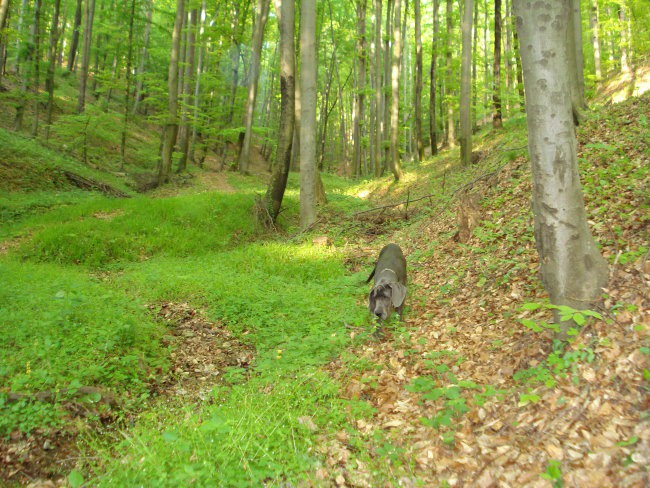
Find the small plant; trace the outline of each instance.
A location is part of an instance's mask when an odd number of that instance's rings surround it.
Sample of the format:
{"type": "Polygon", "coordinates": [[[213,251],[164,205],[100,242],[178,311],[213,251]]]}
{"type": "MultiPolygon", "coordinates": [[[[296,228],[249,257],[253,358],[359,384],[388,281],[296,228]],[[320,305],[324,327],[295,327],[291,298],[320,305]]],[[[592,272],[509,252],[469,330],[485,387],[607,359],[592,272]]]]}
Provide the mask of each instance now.
{"type": "Polygon", "coordinates": [[[552,482],[554,488],[561,488],[564,486],[562,476],[561,465],[560,461],[554,460],[549,460],[545,472],[541,474],[541,477],[552,482]]]}

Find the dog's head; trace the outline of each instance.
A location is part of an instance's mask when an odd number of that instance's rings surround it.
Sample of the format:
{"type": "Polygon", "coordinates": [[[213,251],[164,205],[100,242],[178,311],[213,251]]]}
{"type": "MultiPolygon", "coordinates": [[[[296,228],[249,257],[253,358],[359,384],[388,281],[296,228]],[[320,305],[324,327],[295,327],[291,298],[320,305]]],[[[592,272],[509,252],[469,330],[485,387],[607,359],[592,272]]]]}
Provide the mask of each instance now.
{"type": "Polygon", "coordinates": [[[400,283],[396,282],[377,284],[371,291],[369,295],[369,310],[381,320],[386,320],[391,314],[393,309],[401,306],[404,301],[406,294],[406,287],[400,283]]]}

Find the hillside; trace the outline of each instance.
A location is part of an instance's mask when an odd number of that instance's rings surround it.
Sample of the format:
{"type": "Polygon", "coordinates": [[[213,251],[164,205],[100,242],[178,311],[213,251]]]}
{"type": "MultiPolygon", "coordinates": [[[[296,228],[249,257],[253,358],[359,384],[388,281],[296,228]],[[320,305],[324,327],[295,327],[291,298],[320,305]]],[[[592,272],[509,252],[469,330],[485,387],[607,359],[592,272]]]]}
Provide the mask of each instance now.
{"type": "Polygon", "coordinates": [[[0,343],[1,479],[8,483],[48,486],[49,481],[92,486],[212,486],[590,486],[647,487],[650,446],[648,419],[648,322],[650,267],[648,260],[649,100],[647,95],[593,110],[579,130],[581,171],[592,230],[610,264],[610,282],[597,313],[572,311],[578,334],[566,344],[552,339],[549,308],[539,279],[530,211],[530,182],[523,119],[509,119],[503,131],[477,134],[478,163],[465,170],[457,166],[457,149],[418,164],[410,163],[400,185],[387,178],[363,181],[324,177],[330,201],[310,234],[297,233],[297,179],[292,174],[282,233],[271,236],[256,227],[249,209],[266,184],[258,178],[196,170],[184,185],[140,197],[121,182],[10,134],[1,132],[3,194],[0,257],[0,326],[4,332],[0,343]],[[408,257],[410,289],[404,321],[392,320],[378,338],[366,310],[366,278],[378,250],[387,242],[399,242],[408,257]],[[121,190],[131,199],[80,190],[60,174],[66,169],[121,190]],[[318,236],[328,236],[331,245],[314,245],[318,236]]]}

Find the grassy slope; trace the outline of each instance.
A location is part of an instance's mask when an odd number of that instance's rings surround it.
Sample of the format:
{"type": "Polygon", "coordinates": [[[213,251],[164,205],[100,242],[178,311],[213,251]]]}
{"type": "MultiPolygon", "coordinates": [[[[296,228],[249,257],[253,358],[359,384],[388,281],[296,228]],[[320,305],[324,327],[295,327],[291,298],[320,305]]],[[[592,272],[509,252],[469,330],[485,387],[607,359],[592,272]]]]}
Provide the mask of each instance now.
{"type": "MultiPolygon", "coordinates": [[[[44,194],[19,193],[0,235],[14,238],[8,252],[0,258],[1,280],[9,284],[0,295],[2,378],[17,393],[80,385],[100,385],[115,392],[124,412],[142,408],[155,368],[165,368],[169,357],[158,339],[167,331],[141,304],[186,300],[256,347],[254,365],[244,377],[235,369],[223,371],[226,378],[206,399],[170,397],[151,404],[123,434],[89,435],[83,443],[97,462],[77,466],[97,486],[220,484],[245,486],[307,480],[308,484],[330,484],[337,476],[348,483],[373,486],[402,479],[427,485],[460,478],[468,483],[493,469],[499,445],[514,445],[519,455],[527,454],[515,426],[540,417],[535,401],[558,415],[579,415],[581,387],[590,356],[555,354],[562,368],[552,369],[539,351],[548,348],[548,339],[526,331],[516,319],[519,304],[544,300],[535,272],[536,265],[527,200],[530,191],[524,159],[523,120],[514,120],[502,134],[487,133],[477,139],[486,154],[480,165],[462,171],[452,165],[457,155],[448,152],[417,167],[409,165],[403,182],[396,186],[386,179],[354,184],[328,177],[325,187],[335,190],[318,229],[334,237],[335,248],[314,248],[306,235],[289,240],[259,241],[249,213],[253,191],[260,189],[251,179],[231,178],[238,194],[188,193],[173,198],[117,200],[77,194],[59,199],[48,186],[44,194]],[[392,341],[366,342],[367,320],[360,281],[376,250],[389,238],[407,248],[412,274],[410,309],[405,323],[390,329],[392,341]],[[470,189],[481,198],[482,221],[467,244],[455,244],[455,189],[495,169],[494,177],[480,179],[470,189]],[[349,218],[343,216],[368,207],[365,194],[382,203],[433,195],[412,205],[349,218]],[[485,431],[486,417],[508,425],[477,441],[475,432],[485,431]],[[34,205],[44,197],[65,205],[34,215],[34,205]],[[513,373],[530,370],[531,365],[543,366],[517,382],[513,373]],[[572,392],[569,371],[579,379],[572,392]],[[562,391],[563,411],[555,392],[562,391]]],[[[586,130],[582,156],[587,200],[597,236],[610,260],[627,271],[642,265],[647,213],[647,137],[647,97],[614,113],[598,110],[586,130]]],[[[638,329],[645,304],[613,289],[613,315],[628,313],[633,336],[621,336],[615,323],[601,325],[580,350],[606,356],[613,340],[632,355],[648,330],[638,329]]],[[[47,425],[72,425],[63,401],[54,405],[27,400],[2,406],[5,432],[20,425],[25,431],[47,425]]],[[[534,480],[561,452],[565,472],[575,473],[582,465],[565,453],[586,448],[543,437],[533,445],[549,455],[542,461],[518,462],[534,480]]],[[[634,447],[645,434],[615,423],[617,441],[631,443],[611,451],[616,462],[632,459],[625,467],[608,466],[604,476],[615,481],[635,474],[634,447]]],[[[634,364],[634,370],[616,374],[619,382],[641,388],[637,376],[644,363],[634,364]]],[[[294,180],[284,225],[295,224],[297,205],[294,180]]],[[[640,418],[626,398],[624,422],[640,418]]],[[[29,154],[42,151],[20,140],[29,154]]]]}

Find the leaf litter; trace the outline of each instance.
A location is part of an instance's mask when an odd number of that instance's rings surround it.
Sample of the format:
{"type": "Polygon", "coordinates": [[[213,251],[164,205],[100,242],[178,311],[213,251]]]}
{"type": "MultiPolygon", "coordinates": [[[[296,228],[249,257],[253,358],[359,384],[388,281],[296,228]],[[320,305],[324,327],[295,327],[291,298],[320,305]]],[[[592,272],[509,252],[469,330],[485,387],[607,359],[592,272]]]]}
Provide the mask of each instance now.
{"type": "MultiPolygon", "coordinates": [[[[315,473],[319,483],[334,486],[399,486],[534,487],[647,487],[650,483],[650,399],[648,395],[650,279],[648,244],[648,143],[638,133],[650,99],[647,95],[609,109],[605,122],[596,116],[579,129],[583,177],[588,179],[602,173],[612,161],[586,140],[621,148],[620,156],[635,178],[627,180],[624,191],[602,178],[593,193],[586,192],[587,212],[605,225],[592,225],[592,231],[610,265],[610,279],[599,311],[605,319],[588,321],[565,351],[575,355],[591,350],[594,356],[576,361],[562,374],[554,374],[550,385],[515,381],[515,373],[544,365],[553,349],[551,332],[533,332],[521,325],[519,318],[551,322],[548,310],[522,311],[525,302],[542,302],[548,298],[538,277],[538,259],[532,238],[531,187],[526,158],[520,157],[508,164],[494,180],[480,182],[470,190],[481,202],[480,230],[463,243],[456,242],[457,224],[452,214],[436,215],[390,237],[410,254],[409,297],[403,323],[394,326],[385,340],[364,343],[351,352],[358,361],[374,366],[360,371],[343,358],[329,364],[329,370],[343,385],[343,397],[369,402],[375,409],[373,417],[356,420],[354,428],[365,444],[365,452],[356,448],[345,431],[322,441],[320,451],[327,468],[315,473]],[[417,378],[424,378],[424,393],[411,386],[417,378]],[[387,457],[382,445],[391,444],[394,452],[387,457]],[[635,259],[620,258],[637,250],[635,259]],[[441,420],[437,427],[432,427],[432,419],[441,420]]],[[[381,247],[371,233],[361,248],[381,247]]]]}

